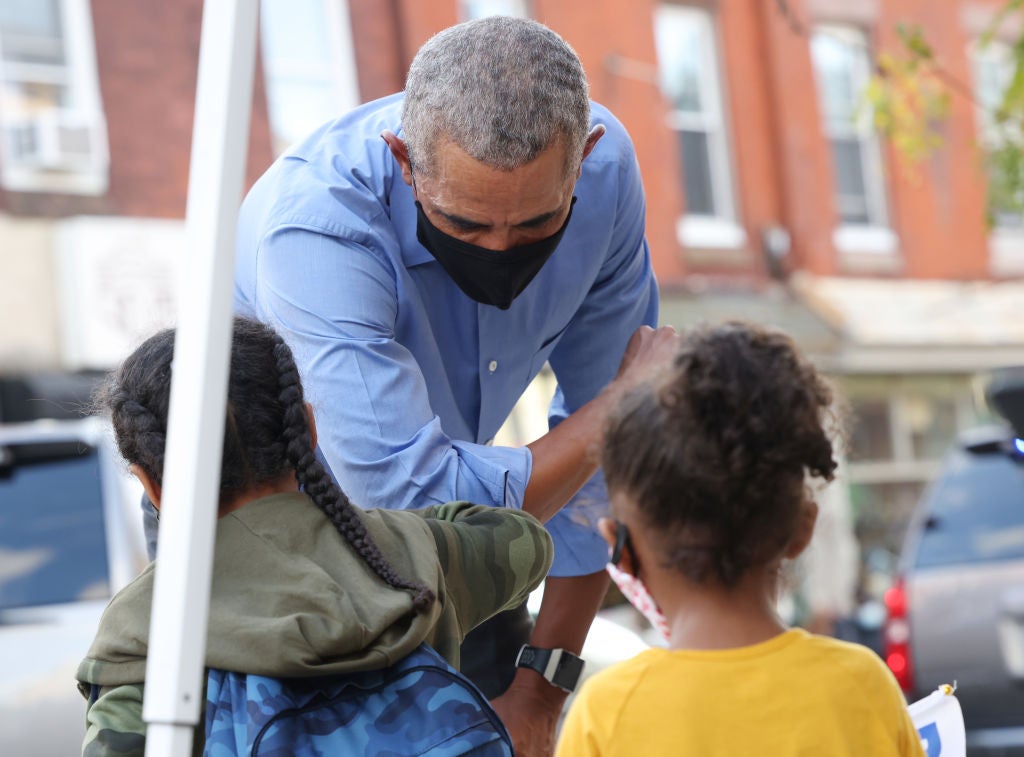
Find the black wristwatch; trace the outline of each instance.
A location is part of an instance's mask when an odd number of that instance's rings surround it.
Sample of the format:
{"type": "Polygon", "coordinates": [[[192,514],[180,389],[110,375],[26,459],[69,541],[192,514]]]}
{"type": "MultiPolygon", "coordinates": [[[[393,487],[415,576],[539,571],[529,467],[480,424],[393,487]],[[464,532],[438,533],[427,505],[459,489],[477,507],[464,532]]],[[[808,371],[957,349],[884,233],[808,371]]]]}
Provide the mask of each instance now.
{"type": "Polygon", "coordinates": [[[585,664],[581,658],[564,649],[545,649],[523,644],[516,659],[516,667],[528,668],[537,672],[551,684],[568,692],[572,692],[578,683],[585,664]]]}

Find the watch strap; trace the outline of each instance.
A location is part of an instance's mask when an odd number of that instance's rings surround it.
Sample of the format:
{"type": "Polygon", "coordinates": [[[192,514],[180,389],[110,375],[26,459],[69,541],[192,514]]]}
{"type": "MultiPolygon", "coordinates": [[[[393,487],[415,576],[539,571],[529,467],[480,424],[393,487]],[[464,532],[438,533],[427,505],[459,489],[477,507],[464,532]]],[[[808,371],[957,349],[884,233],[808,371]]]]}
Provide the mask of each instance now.
{"type": "Polygon", "coordinates": [[[516,659],[516,667],[523,667],[531,669],[537,672],[551,684],[567,692],[572,692],[578,683],[582,673],[585,663],[580,657],[564,649],[547,649],[523,644],[516,659]]]}

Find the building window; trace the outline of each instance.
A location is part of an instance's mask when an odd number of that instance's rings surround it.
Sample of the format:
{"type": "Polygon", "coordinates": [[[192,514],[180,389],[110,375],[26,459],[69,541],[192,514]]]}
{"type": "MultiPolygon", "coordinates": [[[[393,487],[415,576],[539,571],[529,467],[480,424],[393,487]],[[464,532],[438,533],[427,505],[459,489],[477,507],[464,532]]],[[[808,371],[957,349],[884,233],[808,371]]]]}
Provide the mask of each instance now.
{"type": "Polygon", "coordinates": [[[848,404],[846,445],[847,461],[839,475],[847,484],[855,531],[861,550],[862,579],[860,589],[868,596],[879,599],[894,579],[908,521],[924,490],[941,470],[941,462],[961,430],[991,421],[978,389],[979,377],[967,375],[877,375],[857,374],[837,378],[848,404]]]}
{"type": "Polygon", "coordinates": [[[524,18],[530,18],[529,3],[525,0],[460,0],[460,18],[465,21],[497,15],[524,18]]]}
{"type": "Polygon", "coordinates": [[[977,404],[973,377],[958,375],[925,377],[907,376],[846,376],[842,381],[843,394],[848,398],[850,411],[846,475],[862,544],[868,550],[878,548],[898,555],[907,521],[922,491],[940,470],[940,463],[960,431],[986,421],[986,409],[977,404]]]}
{"type": "Polygon", "coordinates": [[[895,253],[896,239],[889,226],[880,143],[862,96],[871,72],[867,42],[862,31],[851,27],[822,26],[815,29],[811,39],[811,50],[825,135],[829,143],[834,175],[833,197],[839,224],[834,237],[837,248],[842,252],[895,253]]]}
{"type": "Polygon", "coordinates": [[[10,191],[102,194],[107,189],[109,160],[105,121],[100,102],[89,0],[17,0],[0,3],[0,148],[3,160],[0,181],[10,191]]]}
{"type": "Polygon", "coordinates": [[[359,96],[347,0],[261,0],[261,46],[273,148],[277,155],[319,126],[359,105],[359,96]]]}
{"type": "MultiPolygon", "coordinates": [[[[1024,144],[1024,134],[1019,123],[999,123],[996,115],[1002,106],[1016,68],[1015,57],[1009,45],[1000,40],[992,40],[985,44],[973,44],[969,56],[972,63],[977,104],[977,118],[980,146],[991,153],[1009,144],[1024,144]]],[[[1000,160],[988,160],[987,165],[989,184],[988,212],[992,228],[990,239],[990,251],[993,274],[1019,274],[1024,271],[1024,214],[1020,211],[1024,204],[1024,198],[1008,194],[1012,179],[1004,173],[1013,169],[1000,160]]]]}
{"type": "Polygon", "coordinates": [[[687,247],[741,247],[746,241],[742,229],[737,226],[727,134],[713,21],[710,13],[701,9],[665,3],[655,9],[654,28],[661,90],[671,105],[669,124],[677,134],[687,213],[680,223],[680,241],[687,247]]]}

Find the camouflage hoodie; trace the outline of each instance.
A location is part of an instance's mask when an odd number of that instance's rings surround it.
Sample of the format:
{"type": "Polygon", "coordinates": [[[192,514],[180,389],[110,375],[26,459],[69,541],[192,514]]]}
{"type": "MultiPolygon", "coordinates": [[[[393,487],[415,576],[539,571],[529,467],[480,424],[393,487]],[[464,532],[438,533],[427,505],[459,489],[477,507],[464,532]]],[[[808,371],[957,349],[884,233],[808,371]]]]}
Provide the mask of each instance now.
{"type": "MultiPolygon", "coordinates": [[[[218,520],[216,538],[205,666],[275,677],[323,676],[387,667],[425,641],[458,668],[460,645],[467,632],[494,614],[520,604],[545,576],[552,559],[551,540],[539,522],[523,512],[456,502],[417,511],[370,510],[361,513],[367,530],[399,575],[433,587],[438,601],[423,615],[411,615],[411,593],[387,587],[349,546],[326,517],[304,494],[280,494],[254,501],[218,520]]],[[[143,754],[144,742],[141,706],[154,572],[152,564],[112,600],[102,618],[95,641],[76,673],[83,695],[99,694],[88,706],[83,755],[143,754]]],[[[201,750],[202,723],[193,744],[201,750]]]]}

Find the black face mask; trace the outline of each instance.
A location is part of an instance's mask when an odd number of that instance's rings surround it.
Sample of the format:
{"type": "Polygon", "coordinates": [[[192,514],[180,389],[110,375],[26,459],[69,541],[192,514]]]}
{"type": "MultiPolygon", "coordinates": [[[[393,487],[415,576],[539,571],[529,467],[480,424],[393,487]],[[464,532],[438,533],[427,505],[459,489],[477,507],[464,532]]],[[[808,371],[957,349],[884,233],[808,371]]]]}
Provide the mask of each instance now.
{"type": "Polygon", "coordinates": [[[512,302],[528,285],[554,252],[568,225],[576,198],[573,197],[565,222],[554,234],[538,241],[501,251],[490,250],[458,239],[446,234],[432,224],[426,216],[420,203],[416,202],[418,216],[417,227],[417,239],[435,258],[464,293],[475,301],[507,310],[512,302]]]}

